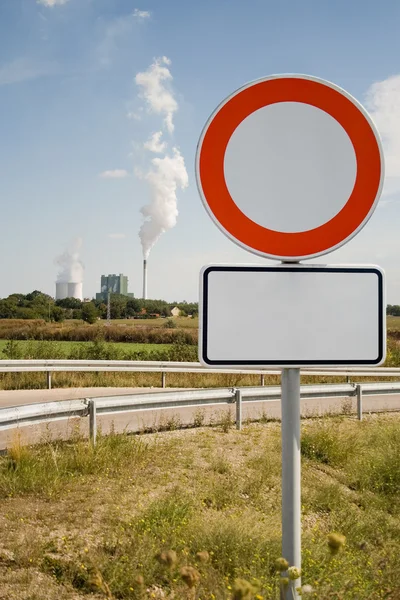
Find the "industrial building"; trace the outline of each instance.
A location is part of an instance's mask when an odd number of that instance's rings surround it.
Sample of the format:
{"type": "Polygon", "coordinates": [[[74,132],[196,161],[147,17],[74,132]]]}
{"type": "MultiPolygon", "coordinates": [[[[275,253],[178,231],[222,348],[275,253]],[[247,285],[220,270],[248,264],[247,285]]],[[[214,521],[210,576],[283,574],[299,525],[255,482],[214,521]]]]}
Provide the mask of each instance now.
{"type": "Polygon", "coordinates": [[[134,297],[134,293],[128,293],[128,277],[121,274],[118,275],[114,274],[107,275],[101,275],[101,289],[100,293],[96,293],[96,300],[101,300],[106,301],[108,293],[114,294],[118,294],[130,297],[134,297]]]}

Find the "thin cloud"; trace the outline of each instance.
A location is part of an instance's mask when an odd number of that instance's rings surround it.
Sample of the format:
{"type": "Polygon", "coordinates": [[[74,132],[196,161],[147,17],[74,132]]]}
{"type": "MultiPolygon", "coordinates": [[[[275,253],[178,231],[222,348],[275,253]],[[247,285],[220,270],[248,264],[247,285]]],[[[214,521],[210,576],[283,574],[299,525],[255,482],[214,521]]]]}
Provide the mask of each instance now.
{"type": "Polygon", "coordinates": [[[124,233],[109,233],[107,237],[111,239],[122,239],[126,238],[126,234],[124,233]]]}
{"type": "Polygon", "coordinates": [[[70,0],[37,0],[37,3],[43,5],[47,7],[52,7],[65,4],[70,0]]]}
{"type": "Polygon", "coordinates": [[[142,21],[146,19],[150,18],[151,14],[149,11],[143,11],[136,8],[135,8],[133,13],[133,17],[138,21],[142,21]]]}
{"type": "Polygon", "coordinates": [[[127,118],[131,120],[141,121],[142,120],[142,116],[141,114],[137,112],[129,111],[127,114],[127,118]]]}
{"type": "Polygon", "coordinates": [[[148,141],[144,143],[144,148],[149,151],[155,153],[161,153],[165,150],[167,146],[166,142],[162,142],[161,139],[162,135],[162,131],[158,131],[152,135],[148,141]]]}
{"type": "Polygon", "coordinates": [[[14,60],[7,64],[0,66],[0,85],[7,85],[21,83],[27,81],[34,80],[41,77],[49,75],[55,72],[56,68],[54,63],[38,63],[28,58],[22,57],[14,60]]]}
{"type": "Polygon", "coordinates": [[[141,95],[146,101],[151,112],[162,115],[164,115],[164,123],[169,133],[174,133],[173,114],[178,110],[178,105],[172,93],[165,85],[172,81],[172,76],[168,66],[172,63],[166,56],[156,59],[146,71],[138,73],[135,78],[135,82],[141,89],[141,95]]]}
{"type": "Polygon", "coordinates": [[[384,80],[373,83],[367,91],[365,104],[377,126],[379,132],[381,136],[384,149],[385,159],[385,171],[386,177],[384,191],[385,195],[391,195],[400,192],[400,75],[395,75],[384,80]]]}
{"type": "Polygon", "coordinates": [[[124,169],[115,169],[113,170],[106,170],[99,174],[99,177],[105,179],[120,179],[128,177],[128,172],[124,169]]]}
{"type": "Polygon", "coordinates": [[[103,68],[110,67],[121,43],[124,37],[130,34],[133,26],[133,22],[132,15],[125,15],[114,19],[110,22],[106,23],[102,32],[102,37],[100,42],[95,49],[95,53],[97,60],[103,68]]]}

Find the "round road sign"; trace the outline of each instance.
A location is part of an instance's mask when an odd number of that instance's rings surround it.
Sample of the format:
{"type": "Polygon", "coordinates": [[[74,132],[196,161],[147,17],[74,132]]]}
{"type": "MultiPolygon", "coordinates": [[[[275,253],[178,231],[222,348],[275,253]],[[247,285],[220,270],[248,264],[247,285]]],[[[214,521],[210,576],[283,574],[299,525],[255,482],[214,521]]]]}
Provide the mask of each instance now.
{"type": "Polygon", "coordinates": [[[379,135],[368,113],[352,96],[334,84],[314,77],[301,75],[277,75],[255,81],[239,89],[221,103],[208,120],[200,137],[196,159],[196,178],[203,204],[219,228],[231,239],[251,252],[270,258],[293,261],[322,255],[342,246],[361,230],[373,212],[379,199],[384,179],[383,153],[379,135]]]}

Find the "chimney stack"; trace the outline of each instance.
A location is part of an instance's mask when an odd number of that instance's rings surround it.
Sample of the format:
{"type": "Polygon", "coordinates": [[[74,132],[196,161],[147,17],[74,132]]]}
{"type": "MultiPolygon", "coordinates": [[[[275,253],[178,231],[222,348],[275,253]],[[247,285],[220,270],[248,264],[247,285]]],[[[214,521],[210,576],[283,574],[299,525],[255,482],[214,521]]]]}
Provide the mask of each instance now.
{"type": "Polygon", "coordinates": [[[144,259],[143,264],[143,299],[147,300],[147,261],[148,260],[144,259]]]}

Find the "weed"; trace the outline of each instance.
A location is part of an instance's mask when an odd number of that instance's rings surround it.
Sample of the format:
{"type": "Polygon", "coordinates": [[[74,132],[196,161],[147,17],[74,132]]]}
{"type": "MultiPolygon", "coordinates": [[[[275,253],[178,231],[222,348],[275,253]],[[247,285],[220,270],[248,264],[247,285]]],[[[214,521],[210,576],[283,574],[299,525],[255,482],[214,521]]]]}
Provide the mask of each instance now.
{"type": "Polygon", "coordinates": [[[193,426],[196,427],[201,427],[204,425],[205,419],[205,410],[203,409],[197,409],[195,412],[193,420],[193,426]]]}
{"type": "Polygon", "coordinates": [[[301,449],[303,456],[330,465],[337,465],[346,460],[351,456],[355,455],[357,450],[357,443],[354,437],[350,439],[348,436],[344,435],[339,426],[340,421],[338,418],[325,421],[319,421],[319,427],[305,427],[302,433],[301,444],[301,449]]]}
{"type": "Polygon", "coordinates": [[[9,360],[21,359],[23,355],[23,350],[20,343],[19,343],[12,339],[11,339],[9,340],[8,340],[5,346],[2,351],[6,358],[11,359],[9,360]]]}
{"type": "Polygon", "coordinates": [[[28,494],[39,494],[51,497],[58,493],[70,482],[88,475],[98,474],[106,472],[108,476],[118,476],[121,469],[129,464],[134,468],[146,461],[147,447],[143,440],[125,435],[110,435],[106,437],[99,436],[95,449],[80,437],[78,430],[69,442],[63,442],[45,443],[36,447],[22,446],[18,437],[7,454],[0,462],[0,497],[9,497],[28,494]]]}
{"type": "Polygon", "coordinates": [[[231,465],[229,462],[224,456],[220,455],[220,456],[215,457],[211,465],[212,470],[220,474],[226,474],[231,472],[231,465]]]}
{"type": "Polygon", "coordinates": [[[341,414],[345,415],[349,415],[352,414],[353,410],[352,405],[353,407],[353,403],[351,398],[346,398],[342,401],[341,408],[341,414]]]}
{"type": "Polygon", "coordinates": [[[232,415],[232,410],[230,408],[224,411],[220,411],[217,416],[217,422],[219,426],[220,426],[223,433],[228,433],[229,430],[233,427],[234,423],[233,414],[232,415]]]}

